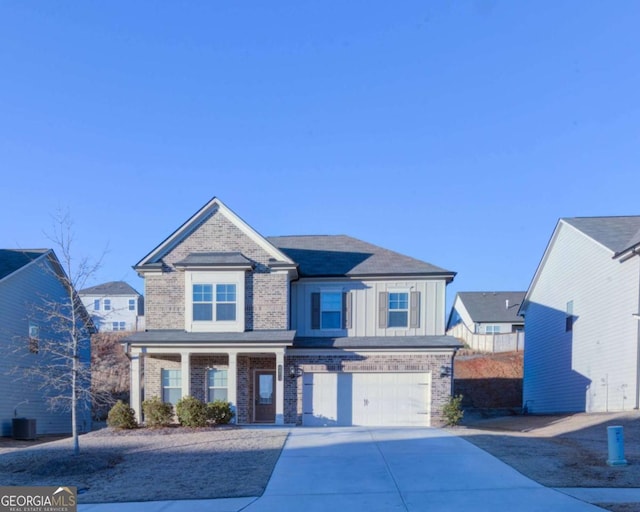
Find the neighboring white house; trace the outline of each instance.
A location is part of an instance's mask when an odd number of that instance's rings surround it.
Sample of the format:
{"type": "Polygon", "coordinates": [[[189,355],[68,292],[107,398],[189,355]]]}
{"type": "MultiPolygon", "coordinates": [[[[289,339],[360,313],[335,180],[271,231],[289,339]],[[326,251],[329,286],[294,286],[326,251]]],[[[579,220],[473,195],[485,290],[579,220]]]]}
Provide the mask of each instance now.
{"type": "Polygon", "coordinates": [[[461,339],[472,349],[485,352],[497,352],[516,351],[524,349],[524,319],[519,314],[519,309],[525,295],[525,291],[517,292],[497,292],[459,292],[456,296],[447,324],[447,334],[461,339]]]}
{"type": "Polygon", "coordinates": [[[638,317],[640,310],[640,216],[600,217],[564,218],[559,220],[532,281],[520,311],[524,315],[527,338],[524,360],[523,404],[531,413],[547,413],[583,411],[590,412],[618,411],[636,409],[640,407],[640,327],[638,317]]]}
{"type": "Polygon", "coordinates": [[[144,301],[143,296],[127,283],[123,281],[114,281],[105,283],[81,290],[78,293],[91,316],[96,326],[100,332],[117,331],[133,331],[144,330],[144,301]]]}
{"type": "MultiPolygon", "coordinates": [[[[72,432],[71,411],[51,411],[46,398],[54,396],[71,396],[71,391],[64,389],[55,390],[33,375],[26,376],[22,369],[14,372],[15,368],[46,367],[52,363],[51,352],[42,343],[56,343],[60,335],[60,330],[48,316],[55,304],[63,307],[70,302],[64,272],[52,250],[45,249],[23,250],[0,249],[0,339],[3,349],[3,355],[0,359],[0,432],[2,436],[12,435],[12,421],[14,417],[36,419],[36,434],[58,434],[72,432]]],[[[81,433],[91,430],[91,404],[85,403],[81,408],[77,424],[81,433]]],[[[87,364],[90,360],[90,344],[88,334],[80,347],[80,361],[87,364]]],[[[80,307],[84,318],[91,324],[84,308],[80,307]]]]}

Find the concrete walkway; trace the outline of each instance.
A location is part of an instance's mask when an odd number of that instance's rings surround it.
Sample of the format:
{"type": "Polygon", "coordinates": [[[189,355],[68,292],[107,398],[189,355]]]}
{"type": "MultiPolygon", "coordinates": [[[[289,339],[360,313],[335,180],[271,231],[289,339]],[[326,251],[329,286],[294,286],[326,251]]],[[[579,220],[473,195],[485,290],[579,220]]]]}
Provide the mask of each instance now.
{"type": "MultiPolygon", "coordinates": [[[[223,512],[270,512],[276,510],[313,512],[326,510],[381,512],[436,512],[517,510],[521,512],[538,511],[585,512],[603,510],[569,495],[574,489],[553,490],[542,486],[527,478],[494,457],[464,440],[437,429],[411,428],[293,428],[263,496],[259,498],[247,498],[83,505],[78,506],[79,512],[184,512],[200,511],[223,512]]],[[[594,494],[587,499],[599,501],[598,495],[594,494]]],[[[625,498],[639,496],[630,492],[625,498]]],[[[615,499],[603,499],[609,503],[615,499]]]]}

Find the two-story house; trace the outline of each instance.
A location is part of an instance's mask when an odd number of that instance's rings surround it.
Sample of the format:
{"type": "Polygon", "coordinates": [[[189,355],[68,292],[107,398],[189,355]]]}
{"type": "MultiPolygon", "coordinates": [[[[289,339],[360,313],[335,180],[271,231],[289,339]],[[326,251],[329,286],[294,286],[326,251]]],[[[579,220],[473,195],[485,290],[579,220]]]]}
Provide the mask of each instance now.
{"type": "Polygon", "coordinates": [[[93,322],[100,332],[121,331],[131,331],[144,330],[144,297],[125,281],[114,281],[101,284],[80,290],[78,294],[86,308],[90,312],[93,322]]]}
{"type": "MultiPolygon", "coordinates": [[[[70,315],[69,279],[52,249],[0,249],[0,341],[3,351],[0,368],[0,436],[17,435],[12,431],[14,418],[27,418],[35,421],[35,435],[68,433],[72,431],[72,415],[69,408],[69,400],[71,396],[71,356],[68,338],[65,332],[71,324],[66,320],[70,315]]],[[[87,369],[91,359],[89,335],[93,330],[88,314],[78,303],[76,311],[83,336],[79,336],[78,355],[81,364],[87,369]]],[[[83,392],[79,393],[81,405],[77,419],[77,426],[80,432],[91,431],[91,405],[87,397],[90,378],[79,379],[83,392]]]]}
{"type": "Polygon", "coordinates": [[[454,354],[461,344],[454,338],[445,335],[445,289],[455,273],[347,236],[293,236],[264,238],[215,197],[134,266],[145,281],[146,332],[134,333],[123,341],[131,359],[131,404],[140,419],[142,399],[157,396],[171,403],[188,394],[204,400],[227,399],[235,409],[238,423],[321,425],[424,425],[441,424],[442,408],[451,396],[454,354]]]}

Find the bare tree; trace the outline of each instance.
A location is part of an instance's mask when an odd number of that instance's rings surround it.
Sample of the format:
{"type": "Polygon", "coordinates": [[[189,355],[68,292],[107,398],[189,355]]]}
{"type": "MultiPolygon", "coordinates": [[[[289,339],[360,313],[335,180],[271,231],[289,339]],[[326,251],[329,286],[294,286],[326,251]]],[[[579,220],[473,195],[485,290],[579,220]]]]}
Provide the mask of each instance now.
{"type": "Polygon", "coordinates": [[[32,382],[36,382],[43,393],[51,410],[71,411],[73,451],[76,455],[80,453],[78,423],[82,408],[105,399],[91,390],[91,335],[95,331],[92,321],[77,293],[96,273],[100,266],[105,252],[96,260],[85,257],[76,260],[73,251],[74,234],[72,229],[73,223],[68,212],[59,211],[53,217],[53,227],[51,233],[45,233],[59,255],[49,254],[47,271],[53,273],[62,286],[60,294],[41,294],[31,306],[32,315],[43,323],[43,328],[36,333],[29,333],[28,347],[30,352],[37,352],[40,356],[34,363],[33,359],[18,370],[32,382]]]}

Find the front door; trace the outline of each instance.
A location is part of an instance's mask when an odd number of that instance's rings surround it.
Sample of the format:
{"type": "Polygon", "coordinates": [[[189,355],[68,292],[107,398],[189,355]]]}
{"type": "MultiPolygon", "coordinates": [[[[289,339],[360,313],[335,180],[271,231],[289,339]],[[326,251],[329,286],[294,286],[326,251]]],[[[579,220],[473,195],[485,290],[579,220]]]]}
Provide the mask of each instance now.
{"type": "Polygon", "coordinates": [[[275,423],[275,371],[265,371],[261,370],[255,372],[254,395],[254,402],[255,406],[254,413],[254,421],[260,423],[275,423]]]}

